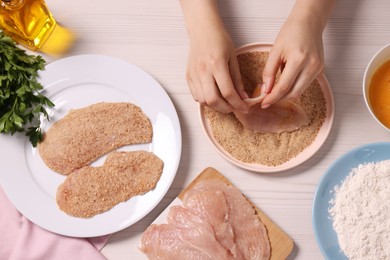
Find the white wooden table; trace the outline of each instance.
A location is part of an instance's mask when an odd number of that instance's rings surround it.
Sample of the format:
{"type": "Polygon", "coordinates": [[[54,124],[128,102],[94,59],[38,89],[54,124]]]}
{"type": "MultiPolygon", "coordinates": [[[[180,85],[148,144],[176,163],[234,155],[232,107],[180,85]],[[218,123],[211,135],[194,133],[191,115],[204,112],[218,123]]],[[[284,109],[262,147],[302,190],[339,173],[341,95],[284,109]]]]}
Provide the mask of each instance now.
{"type": "MultiPolygon", "coordinates": [[[[336,7],[325,31],[324,36],[326,63],[326,74],[331,84],[335,98],[335,118],[333,128],[328,139],[319,151],[305,163],[287,172],[264,174],[249,172],[236,167],[220,157],[211,145],[201,128],[197,107],[191,96],[185,80],[185,68],[189,44],[178,0],[157,0],[137,1],[115,0],[111,1],[93,0],[70,0],[64,1],[46,0],[57,21],[77,32],[78,40],[75,46],[67,55],[88,54],[86,53],[108,55],[124,59],[144,69],[160,82],[170,96],[177,110],[181,122],[183,143],[181,162],[175,179],[169,191],[159,205],[146,217],[134,225],[113,235],[102,252],[109,260],[134,259],[143,259],[137,247],[141,234],[150,223],[157,217],[187,184],[206,167],[212,166],[221,172],[286,232],[291,236],[295,244],[290,259],[322,259],[323,257],[316,243],[312,227],[312,202],[315,191],[321,177],[334,160],[351,149],[367,143],[390,140],[390,133],[386,131],[371,118],[364,104],[361,87],[364,70],[372,56],[379,48],[390,42],[390,0],[343,0],[337,1],[336,7]]],[[[236,46],[254,42],[273,42],[281,26],[289,13],[294,0],[221,0],[220,5],[223,18],[236,46]]],[[[58,58],[46,57],[49,62],[58,58]]]]}

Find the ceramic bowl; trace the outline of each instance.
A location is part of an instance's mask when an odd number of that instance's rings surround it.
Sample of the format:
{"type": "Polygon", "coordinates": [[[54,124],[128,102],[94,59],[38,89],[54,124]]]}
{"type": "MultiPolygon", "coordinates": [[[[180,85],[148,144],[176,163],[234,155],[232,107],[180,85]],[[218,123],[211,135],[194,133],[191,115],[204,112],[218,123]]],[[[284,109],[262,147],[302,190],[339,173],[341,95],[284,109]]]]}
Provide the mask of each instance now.
{"type": "MultiPolygon", "coordinates": [[[[310,158],[319,150],[326,140],[330,132],[333,123],[334,115],[334,100],[332,91],[329,83],[324,74],[320,74],[317,79],[323,92],[326,103],[326,107],[327,111],[325,120],[314,141],[299,154],[297,156],[282,164],[277,166],[270,166],[251,163],[247,163],[240,161],[235,158],[222,147],[214,137],[210,123],[205,116],[204,107],[200,104],[199,109],[202,127],[212,145],[221,156],[231,163],[239,167],[250,171],[262,173],[268,173],[285,171],[301,164],[310,158]]],[[[236,50],[237,55],[248,52],[259,51],[270,51],[272,44],[266,43],[254,43],[252,44],[244,45],[236,50]]]]}
{"type": "Polygon", "coordinates": [[[374,74],[379,67],[386,62],[390,60],[390,44],[388,44],[380,49],[380,50],[376,52],[368,64],[365,71],[363,79],[363,94],[366,105],[370,113],[375,120],[383,127],[390,132],[390,128],[385,126],[379,119],[375,113],[374,112],[372,108],[369,97],[369,90],[370,82],[374,74]]]}

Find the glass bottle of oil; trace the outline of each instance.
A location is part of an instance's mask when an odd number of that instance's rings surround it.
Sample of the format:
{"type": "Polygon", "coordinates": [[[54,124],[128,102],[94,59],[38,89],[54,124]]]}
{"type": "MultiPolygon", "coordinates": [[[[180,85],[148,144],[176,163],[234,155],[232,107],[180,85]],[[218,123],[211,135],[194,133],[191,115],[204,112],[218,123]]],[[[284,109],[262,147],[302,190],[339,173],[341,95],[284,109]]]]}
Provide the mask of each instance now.
{"type": "Polygon", "coordinates": [[[54,54],[62,53],[64,51],[68,49],[73,41],[73,34],[68,30],[58,25],[44,1],[45,0],[0,0],[0,28],[17,42],[29,49],[35,51],[42,51],[54,54]]]}

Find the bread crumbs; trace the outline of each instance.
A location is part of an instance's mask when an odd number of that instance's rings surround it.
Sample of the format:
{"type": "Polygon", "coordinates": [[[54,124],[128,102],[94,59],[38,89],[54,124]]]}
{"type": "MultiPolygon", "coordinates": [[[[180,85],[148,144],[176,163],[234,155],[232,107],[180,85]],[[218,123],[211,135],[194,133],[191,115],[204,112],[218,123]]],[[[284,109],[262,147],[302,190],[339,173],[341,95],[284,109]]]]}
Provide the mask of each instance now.
{"type": "MultiPolygon", "coordinates": [[[[259,164],[269,166],[277,166],[282,164],[295,157],[311,144],[315,139],[326,117],[326,102],[320,86],[316,79],[305,91],[300,98],[302,106],[307,113],[310,120],[309,124],[302,127],[295,131],[279,133],[261,133],[252,131],[244,128],[234,115],[233,113],[225,114],[206,106],[204,108],[205,116],[211,127],[213,136],[220,146],[234,158],[245,163],[259,164]]],[[[257,85],[262,83],[261,76],[268,56],[268,52],[249,52],[237,56],[245,88],[248,93],[252,92],[257,85]]]]}

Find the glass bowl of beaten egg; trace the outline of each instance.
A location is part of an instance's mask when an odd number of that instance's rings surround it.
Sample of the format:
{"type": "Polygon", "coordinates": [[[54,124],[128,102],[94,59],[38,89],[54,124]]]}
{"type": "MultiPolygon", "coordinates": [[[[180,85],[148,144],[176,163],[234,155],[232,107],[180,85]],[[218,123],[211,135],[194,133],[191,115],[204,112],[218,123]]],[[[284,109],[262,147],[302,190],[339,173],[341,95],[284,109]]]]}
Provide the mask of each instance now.
{"type": "Polygon", "coordinates": [[[383,126],[386,130],[390,131],[390,44],[389,44],[378,50],[369,63],[365,71],[363,81],[363,93],[365,102],[369,111],[379,124],[383,126]]]}

